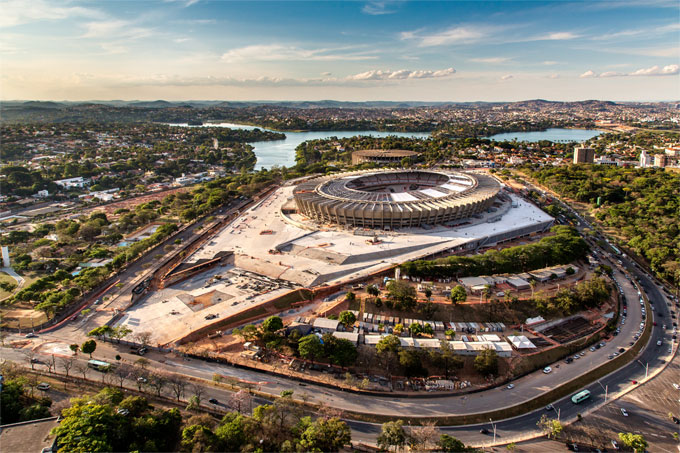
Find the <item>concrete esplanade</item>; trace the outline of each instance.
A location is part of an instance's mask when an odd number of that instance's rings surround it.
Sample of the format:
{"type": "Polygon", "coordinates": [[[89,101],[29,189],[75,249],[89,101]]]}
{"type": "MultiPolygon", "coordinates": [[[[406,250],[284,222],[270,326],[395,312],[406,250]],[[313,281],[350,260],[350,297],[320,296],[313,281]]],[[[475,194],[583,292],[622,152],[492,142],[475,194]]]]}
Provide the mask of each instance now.
{"type": "Polygon", "coordinates": [[[295,201],[300,214],[321,223],[330,223],[347,226],[383,229],[405,228],[439,224],[465,219],[489,209],[500,190],[500,185],[494,178],[484,175],[442,171],[394,170],[345,173],[312,179],[297,186],[293,192],[295,201]]]}

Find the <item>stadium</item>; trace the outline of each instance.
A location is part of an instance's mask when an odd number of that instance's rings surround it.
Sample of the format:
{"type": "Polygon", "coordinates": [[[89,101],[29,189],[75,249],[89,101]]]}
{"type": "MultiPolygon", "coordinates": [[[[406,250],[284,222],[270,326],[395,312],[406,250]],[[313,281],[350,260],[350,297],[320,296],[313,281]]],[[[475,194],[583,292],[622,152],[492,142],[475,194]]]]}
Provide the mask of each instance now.
{"type": "Polygon", "coordinates": [[[355,172],[316,178],[300,184],[293,191],[295,202],[300,214],[320,223],[329,223],[343,226],[385,229],[420,227],[457,221],[482,213],[491,207],[501,186],[493,177],[459,172],[436,171],[398,170],[385,171],[355,172]]]}

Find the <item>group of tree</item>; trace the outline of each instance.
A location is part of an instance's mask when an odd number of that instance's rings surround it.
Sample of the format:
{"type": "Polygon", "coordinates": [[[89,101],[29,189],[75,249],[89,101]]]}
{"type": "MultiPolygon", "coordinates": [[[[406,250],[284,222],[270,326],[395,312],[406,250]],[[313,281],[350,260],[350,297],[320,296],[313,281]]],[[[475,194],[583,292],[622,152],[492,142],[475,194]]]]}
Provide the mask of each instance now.
{"type": "Polygon", "coordinates": [[[94,396],[72,399],[70,407],[62,411],[62,421],[52,431],[57,437],[60,450],[74,452],[139,451],[171,451],[176,450],[182,423],[181,413],[176,409],[154,409],[144,397],[132,396],[125,398],[121,390],[109,387],[104,389],[94,396]]]}
{"type": "Polygon", "coordinates": [[[312,334],[302,337],[298,342],[298,352],[300,357],[314,361],[317,360],[328,360],[330,363],[344,367],[348,366],[354,363],[357,357],[357,349],[354,343],[346,339],[338,338],[329,333],[320,337],[316,334],[312,334]]]}
{"type": "Polygon", "coordinates": [[[462,368],[465,364],[461,356],[457,355],[447,340],[440,340],[440,349],[427,351],[420,349],[403,348],[399,337],[395,335],[386,335],[376,344],[376,353],[382,366],[390,376],[398,367],[405,376],[423,376],[443,374],[448,378],[450,371],[462,368]]]}
{"type": "Polygon", "coordinates": [[[426,279],[460,277],[524,272],[555,265],[571,263],[576,260],[585,258],[589,250],[588,245],[574,228],[568,226],[558,225],[551,229],[552,234],[543,238],[535,243],[506,248],[500,251],[493,249],[481,255],[465,256],[453,256],[430,261],[418,260],[405,263],[401,265],[402,273],[411,277],[426,279]]]}
{"type": "Polygon", "coordinates": [[[599,306],[610,297],[611,290],[610,286],[604,278],[600,277],[596,277],[589,280],[583,281],[571,287],[560,289],[555,295],[546,297],[534,296],[533,301],[538,312],[544,315],[552,315],[561,314],[568,315],[582,310],[599,306]]]}
{"type": "Polygon", "coordinates": [[[5,378],[0,391],[0,423],[2,425],[43,418],[50,416],[51,399],[39,394],[35,391],[38,383],[36,376],[24,374],[10,373],[12,374],[4,374],[5,378]]]}
{"type": "Polygon", "coordinates": [[[432,423],[424,423],[419,426],[412,426],[406,429],[402,420],[395,420],[397,421],[387,422],[382,424],[380,433],[377,439],[377,444],[380,449],[384,451],[399,451],[407,446],[412,451],[434,451],[446,453],[458,453],[473,452],[480,451],[473,447],[467,446],[460,440],[447,434],[442,434],[436,426],[432,423]]]}
{"type": "Polygon", "coordinates": [[[254,408],[252,416],[244,415],[238,412],[229,412],[220,421],[207,416],[197,416],[189,419],[181,432],[181,447],[183,451],[197,452],[220,451],[274,451],[287,452],[312,451],[335,452],[351,442],[351,431],[346,423],[335,417],[322,416],[315,419],[305,413],[292,399],[293,391],[285,391],[271,404],[267,404],[254,408]]]}
{"type": "Polygon", "coordinates": [[[655,273],[680,285],[680,250],[677,246],[680,230],[680,225],[677,220],[680,216],[680,204],[678,200],[678,187],[680,187],[680,174],[659,169],[644,168],[639,169],[602,165],[569,165],[571,166],[546,167],[533,171],[532,175],[542,184],[568,198],[590,204],[597,219],[605,228],[614,230],[624,241],[625,245],[647,260],[655,273]]]}

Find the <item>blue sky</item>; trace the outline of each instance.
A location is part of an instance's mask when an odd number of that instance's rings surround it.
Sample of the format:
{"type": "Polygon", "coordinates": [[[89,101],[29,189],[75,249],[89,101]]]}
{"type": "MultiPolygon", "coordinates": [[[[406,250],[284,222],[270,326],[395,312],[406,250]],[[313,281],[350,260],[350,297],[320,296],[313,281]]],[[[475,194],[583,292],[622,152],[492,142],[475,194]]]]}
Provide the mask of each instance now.
{"type": "Polygon", "coordinates": [[[538,98],[557,100],[605,99],[616,100],[676,100],[680,98],[680,8],[676,0],[487,2],[481,1],[268,2],[256,1],[161,0],[96,2],[90,1],[5,0],[0,18],[0,96],[4,99],[92,100],[103,99],[346,100],[508,101],[538,98]]]}

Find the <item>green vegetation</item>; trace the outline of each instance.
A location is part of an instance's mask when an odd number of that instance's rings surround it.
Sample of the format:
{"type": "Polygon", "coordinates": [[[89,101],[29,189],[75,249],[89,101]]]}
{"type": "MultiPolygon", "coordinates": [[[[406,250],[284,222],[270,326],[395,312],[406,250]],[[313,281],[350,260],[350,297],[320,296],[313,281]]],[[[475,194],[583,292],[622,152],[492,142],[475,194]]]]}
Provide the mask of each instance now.
{"type": "Polygon", "coordinates": [[[450,297],[453,303],[455,304],[459,302],[463,302],[467,300],[467,294],[464,287],[460,285],[457,285],[451,290],[450,297]]]}
{"type": "Polygon", "coordinates": [[[8,424],[48,417],[50,413],[49,409],[52,403],[51,399],[44,397],[40,397],[35,394],[35,389],[38,383],[35,377],[31,375],[23,376],[16,375],[10,378],[7,374],[0,393],[0,424],[8,424]]]}
{"type": "Polygon", "coordinates": [[[677,221],[680,217],[680,199],[677,194],[680,183],[680,174],[657,169],[639,169],[625,168],[602,165],[573,165],[540,169],[531,173],[540,183],[569,198],[590,204],[596,217],[604,227],[614,230],[614,235],[622,237],[628,247],[647,260],[655,274],[680,285],[680,225],[677,221]],[[595,207],[599,198],[601,207],[595,207]]]}
{"type": "Polygon", "coordinates": [[[489,375],[496,375],[498,371],[498,357],[496,351],[488,348],[484,349],[478,353],[474,360],[474,366],[477,371],[481,374],[488,376],[489,375]]]}
{"type": "Polygon", "coordinates": [[[563,427],[559,420],[555,419],[550,419],[547,415],[543,414],[540,419],[537,423],[537,425],[543,432],[548,438],[557,439],[563,430],[563,427]]]}
{"type": "Polygon", "coordinates": [[[119,389],[106,388],[93,397],[71,399],[71,407],[63,410],[61,423],[52,431],[58,438],[60,450],[75,452],[140,451],[171,451],[175,449],[182,420],[181,415],[177,409],[165,410],[153,410],[143,397],[129,397],[124,399],[119,389]]]}
{"type": "Polygon", "coordinates": [[[589,308],[597,307],[610,297],[611,289],[604,278],[597,277],[590,280],[581,282],[572,287],[560,289],[555,296],[543,298],[534,296],[533,301],[538,311],[543,315],[568,315],[589,308]]]}
{"type": "Polygon", "coordinates": [[[543,238],[536,243],[507,248],[500,251],[490,250],[482,255],[468,256],[455,256],[429,261],[418,260],[401,264],[403,274],[428,279],[437,278],[474,276],[507,273],[525,272],[549,266],[569,263],[575,260],[584,258],[589,249],[587,244],[572,227],[558,225],[551,229],[552,235],[543,238]]]}
{"type": "Polygon", "coordinates": [[[627,447],[632,448],[636,453],[640,452],[644,452],[648,446],[648,443],[641,434],[635,434],[628,432],[630,433],[618,433],[619,438],[623,444],[627,447]]]}

